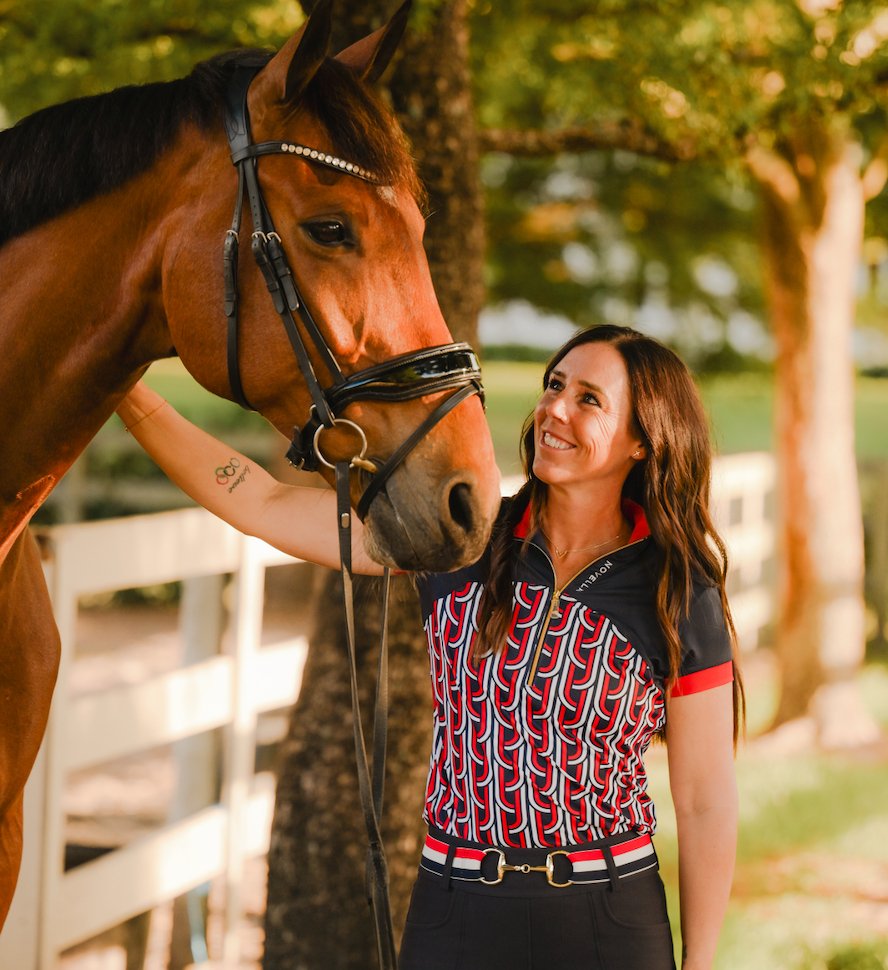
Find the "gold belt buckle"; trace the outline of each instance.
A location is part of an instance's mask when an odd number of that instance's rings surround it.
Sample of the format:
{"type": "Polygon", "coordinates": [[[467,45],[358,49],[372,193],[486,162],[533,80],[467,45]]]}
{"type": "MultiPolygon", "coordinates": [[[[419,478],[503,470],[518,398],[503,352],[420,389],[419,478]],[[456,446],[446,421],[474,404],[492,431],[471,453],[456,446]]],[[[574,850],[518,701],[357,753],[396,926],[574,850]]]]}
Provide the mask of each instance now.
{"type": "Polygon", "coordinates": [[[549,885],[558,888],[563,888],[571,885],[572,881],[562,882],[556,882],[554,876],[554,858],[559,855],[569,856],[569,853],[563,850],[554,850],[548,854],[544,865],[532,866],[528,864],[514,865],[508,864],[504,852],[498,848],[489,848],[484,851],[481,862],[482,866],[487,854],[494,853],[497,857],[497,878],[493,880],[485,879],[482,874],[480,881],[486,885],[497,885],[501,883],[506,872],[518,872],[525,874],[532,872],[541,872],[545,873],[549,885]]]}
{"type": "Polygon", "coordinates": [[[545,868],[546,872],[547,880],[550,886],[562,888],[572,885],[571,879],[565,882],[556,882],[554,876],[554,857],[560,855],[567,857],[569,860],[569,853],[564,850],[554,850],[547,855],[546,864],[545,868]]]}

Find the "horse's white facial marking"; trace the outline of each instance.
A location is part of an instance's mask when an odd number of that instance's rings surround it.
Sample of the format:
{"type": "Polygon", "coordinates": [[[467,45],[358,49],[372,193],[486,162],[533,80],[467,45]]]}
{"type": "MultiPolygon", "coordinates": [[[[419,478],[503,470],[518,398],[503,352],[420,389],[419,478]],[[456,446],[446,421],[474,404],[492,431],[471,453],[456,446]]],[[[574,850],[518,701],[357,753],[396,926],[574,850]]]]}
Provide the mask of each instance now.
{"type": "Polygon", "coordinates": [[[382,200],[383,201],[393,207],[397,207],[397,196],[393,187],[388,185],[377,186],[377,193],[382,200]]]}

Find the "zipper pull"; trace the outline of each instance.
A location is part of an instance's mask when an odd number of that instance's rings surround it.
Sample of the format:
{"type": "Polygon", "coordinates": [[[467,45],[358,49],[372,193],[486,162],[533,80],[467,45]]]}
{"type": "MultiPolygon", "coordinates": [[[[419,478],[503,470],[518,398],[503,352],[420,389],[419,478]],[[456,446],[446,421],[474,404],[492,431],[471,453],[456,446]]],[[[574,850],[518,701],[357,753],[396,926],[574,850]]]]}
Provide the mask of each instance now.
{"type": "Polygon", "coordinates": [[[556,591],[553,596],[551,615],[554,617],[560,617],[561,613],[560,600],[560,592],[556,591]]]}

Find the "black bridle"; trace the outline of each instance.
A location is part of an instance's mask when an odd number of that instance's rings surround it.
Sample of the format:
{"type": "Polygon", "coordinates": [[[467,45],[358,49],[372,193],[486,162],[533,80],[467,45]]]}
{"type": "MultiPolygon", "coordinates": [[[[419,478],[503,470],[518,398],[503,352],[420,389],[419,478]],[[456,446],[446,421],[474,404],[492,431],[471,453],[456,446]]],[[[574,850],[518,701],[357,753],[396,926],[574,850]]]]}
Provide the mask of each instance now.
{"type": "Polygon", "coordinates": [[[351,558],[350,470],[357,467],[372,476],[355,509],[362,520],[392,473],[428,431],[467,398],[477,394],[483,399],[480,368],[473,350],[465,342],[420,349],[345,376],[302,298],[260,189],[257,168],[258,157],[270,154],[291,154],[374,184],[379,181],[371,173],[351,162],[305,146],[287,142],[252,142],[247,106],[247,88],[260,67],[236,67],[228,90],[225,122],[233,163],[238,171],[238,191],[231,228],[227,231],[223,251],[228,372],[233,397],[242,407],[253,410],[242,387],[238,357],[239,320],[237,279],[239,234],[244,197],[249,201],[252,223],[251,249],[284,327],[312,399],[309,415],[301,428],[296,428],[286,458],[299,469],[316,470],[322,465],[334,468],[337,497],[337,516],[359,791],[368,839],[367,888],[375,919],[380,970],[396,970],[397,964],[388,893],[387,866],[379,826],[382,811],[388,699],[386,633],[389,571],[385,569],[382,626],[374,721],[372,775],[364,742],[357,685],[351,558]],[[366,456],[367,438],[360,426],[340,415],[352,402],[369,400],[395,403],[453,390],[387,458],[381,461],[366,456]],[[345,425],[360,437],[360,449],[352,458],[331,463],[320,450],[320,435],[337,425],[345,425]],[[320,384],[294,313],[331,379],[329,387],[320,384]]]}
{"type": "Polygon", "coordinates": [[[252,143],[247,106],[247,90],[259,67],[236,68],[228,91],[226,125],[232,160],[238,172],[238,192],[232,224],[224,242],[225,310],[228,321],[227,358],[230,383],[234,399],[244,407],[253,410],[243,390],[238,360],[238,334],[237,254],[244,195],[249,202],[253,228],[250,246],[286,332],[312,400],[310,413],[302,428],[296,428],[287,458],[296,467],[307,471],[334,465],[322,455],[319,445],[321,431],[343,423],[358,434],[362,446],[350,463],[372,475],[355,511],[362,520],[396,468],[433,426],[464,400],[476,394],[484,398],[479,363],[472,349],[466,343],[452,343],[411,352],[349,375],[344,375],[299,291],[285,253],[265,203],[258,180],[257,159],[266,154],[294,155],[371,183],[378,182],[372,173],[353,163],[302,145],[279,141],[252,143]],[[400,402],[448,390],[455,392],[441,402],[385,461],[365,457],[366,437],[358,425],[339,416],[351,403],[361,400],[400,402]],[[304,331],[330,377],[331,384],[324,388],[319,381],[294,314],[298,315],[304,331]]]}

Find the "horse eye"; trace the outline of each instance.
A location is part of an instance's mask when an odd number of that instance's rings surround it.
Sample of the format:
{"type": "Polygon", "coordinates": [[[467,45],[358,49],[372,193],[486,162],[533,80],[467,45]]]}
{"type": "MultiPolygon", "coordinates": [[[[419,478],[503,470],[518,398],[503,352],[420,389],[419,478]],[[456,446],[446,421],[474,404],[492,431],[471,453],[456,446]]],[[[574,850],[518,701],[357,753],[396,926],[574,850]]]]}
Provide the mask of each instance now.
{"type": "Polygon", "coordinates": [[[306,223],[303,227],[311,239],[317,244],[330,247],[346,244],[350,241],[348,230],[342,222],[333,219],[316,222],[306,223]]]}

